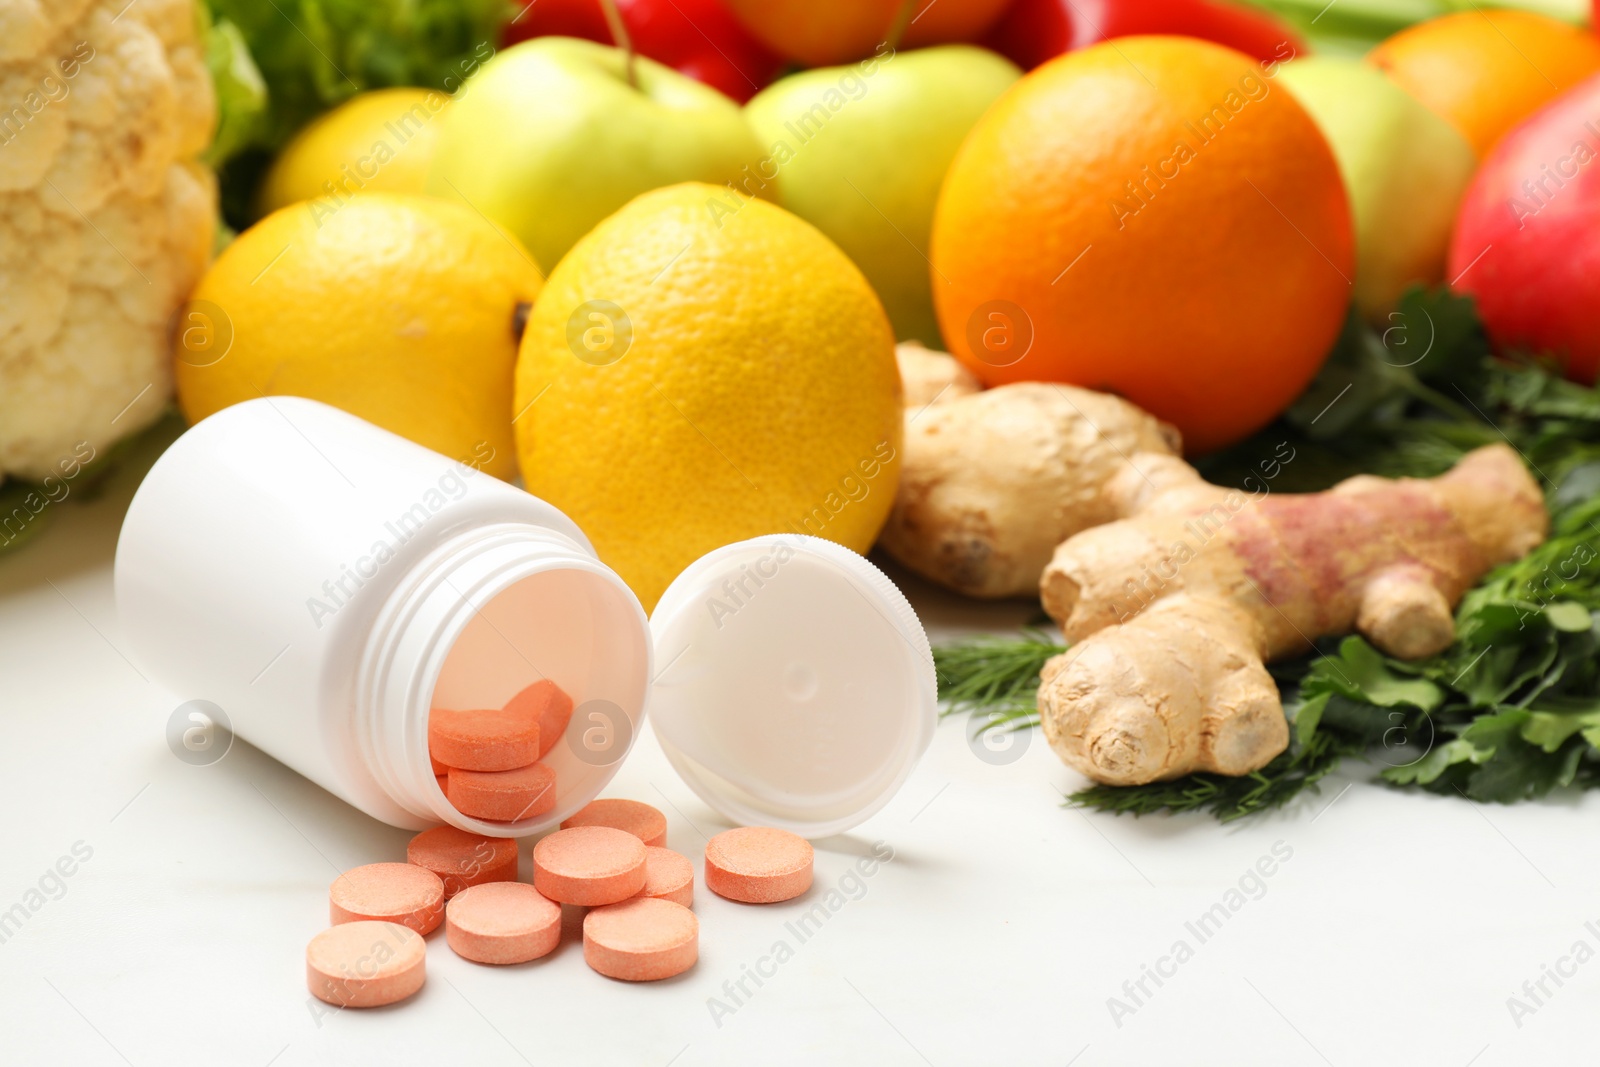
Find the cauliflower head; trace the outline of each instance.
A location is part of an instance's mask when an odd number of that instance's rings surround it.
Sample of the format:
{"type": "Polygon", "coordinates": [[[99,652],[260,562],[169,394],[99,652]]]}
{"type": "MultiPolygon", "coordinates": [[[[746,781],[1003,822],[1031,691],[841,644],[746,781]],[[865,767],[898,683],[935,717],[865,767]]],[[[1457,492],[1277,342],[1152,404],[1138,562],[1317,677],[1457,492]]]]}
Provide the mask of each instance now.
{"type": "Polygon", "coordinates": [[[85,441],[97,451],[150,423],[163,411],[171,392],[171,321],[207,264],[216,228],[215,179],[196,159],[209,143],[217,111],[194,0],[0,0],[0,478],[43,479],[85,441]]]}

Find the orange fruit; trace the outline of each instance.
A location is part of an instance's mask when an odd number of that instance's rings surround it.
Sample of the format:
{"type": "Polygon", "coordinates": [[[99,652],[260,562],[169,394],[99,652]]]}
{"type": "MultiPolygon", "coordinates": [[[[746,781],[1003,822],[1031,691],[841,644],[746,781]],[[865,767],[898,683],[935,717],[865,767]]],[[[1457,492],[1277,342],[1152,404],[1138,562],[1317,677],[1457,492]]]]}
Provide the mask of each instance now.
{"type": "MultiPolygon", "coordinates": [[[[776,53],[809,66],[830,66],[869,56],[884,44],[904,0],[724,0],[750,32],[776,53]]],[[[987,30],[1000,16],[1011,0],[909,0],[912,6],[902,40],[903,48],[972,40],[987,30]]]]}
{"type": "Polygon", "coordinates": [[[755,37],[776,53],[809,66],[828,66],[842,63],[868,55],[883,41],[902,0],[725,0],[726,5],[755,37]]]}
{"type": "Polygon", "coordinates": [[[931,245],[933,290],[941,328],[950,349],[988,386],[1022,380],[1058,381],[1118,393],[1180,428],[1191,451],[1208,451],[1244,437],[1278,415],[1312,379],[1341,327],[1349,301],[1354,259],[1351,217],[1335,157],[1314,122],[1286,89],[1274,85],[1267,70],[1236,51],[1186,37],[1130,37],[1059,57],[1026,76],[990,109],[969,135],[947,174],[935,215],[931,245]]]}
{"type": "Polygon", "coordinates": [[[933,44],[974,41],[991,27],[1011,4],[1011,0],[911,0],[914,6],[903,39],[904,47],[920,47],[933,44]]]}
{"type": "Polygon", "coordinates": [[[1600,39],[1578,28],[1539,14],[1512,10],[1470,10],[1442,16],[1406,29],[1378,45],[1367,58],[1416,98],[1457,127],[1481,158],[1507,131],[1548,102],[1600,70],[1600,39]]]}

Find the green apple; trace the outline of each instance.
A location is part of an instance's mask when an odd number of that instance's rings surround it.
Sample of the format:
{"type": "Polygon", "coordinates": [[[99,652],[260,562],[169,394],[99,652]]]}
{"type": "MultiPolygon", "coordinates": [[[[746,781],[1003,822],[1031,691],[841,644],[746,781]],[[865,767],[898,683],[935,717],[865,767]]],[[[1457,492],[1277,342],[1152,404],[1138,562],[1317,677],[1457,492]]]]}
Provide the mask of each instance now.
{"type": "Polygon", "coordinates": [[[655,188],[693,180],[723,184],[734,180],[762,154],[739,106],[720,92],[645,57],[635,57],[636,87],[628,83],[622,50],[575,38],[541,37],[503,51],[467,79],[443,115],[428,190],[435,195],[460,199],[517,235],[547,275],[577,240],[636,196],[655,188]]]}
{"type": "Polygon", "coordinates": [[[1353,297],[1360,312],[1379,320],[1392,311],[1400,295],[1413,283],[1432,284],[1440,281],[1458,207],[1478,163],[1470,144],[1450,125],[1371,66],[1353,58],[1314,57],[1282,64],[1276,75],[1318,123],[1335,153],[1351,204],[1358,258],[1353,297]]]}
{"type": "Polygon", "coordinates": [[[933,308],[927,250],[935,204],[946,170],[969,130],[994,101],[1022,75],[1018,67],[994,53],[977,47],[954,45],[897,53],[885,49],[858,64],[799,72],[768,87],[746,104],[746,111],[766,153],[745,191],[764,194],[825,232],[856,262],[878,293],[899,337],[937,344],[940,337],[933,308]]]}

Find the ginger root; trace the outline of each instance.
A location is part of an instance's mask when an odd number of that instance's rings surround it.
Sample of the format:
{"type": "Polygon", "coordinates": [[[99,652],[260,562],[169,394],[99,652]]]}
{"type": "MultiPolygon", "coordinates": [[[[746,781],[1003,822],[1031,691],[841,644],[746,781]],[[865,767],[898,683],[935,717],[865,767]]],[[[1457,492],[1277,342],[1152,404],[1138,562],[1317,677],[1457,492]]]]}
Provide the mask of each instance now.
{"type": "MultiPolygon", "coordinates": [[[[880,544],[900,563],[937,583],[973,597],[994,598],[1035,594],[1042,571],[1056,546],[1071,535],[1122,514],[1106,493],[1107,482],[1135,451],[1175,456],[1179,450],[1178,432],[1119,397],[1065,385],[1017,383],[966,395],[959,377],[937,386],[941,360],[955,361],[939,352],[913,355],[923,375],[918,386],[906,381],[908,399],[915,392],[923,403],[907,409],[900,487],[880,544]]],[[[907,378],[907,346],[901,346],[902,376],[907,378]]]]}
{"type": "Polygon", "coordinates": [[[908,415],[931,404],[948,402],[980,391],[982,387],[978,379],[950,354],[929,349],[914,340],[897,344],[896,355],[902,382],[903,403],[908,415]]]}
{"type": "Polygon", "coordinates": [[[1286,747],[1289,734],[1277,690],[1263,663],[1307,648],[1314,637],[1359,631],[1386,653],[1410,659],[1443,651],[1454,639],[1453,605],[1490,567],[1524,554],[1544,539],[1549,521],[1539,488],[1511,448],[1497,444],[1471,452],[1452,471],[1431,480],[1354,477],[1323,493],[1298,495],[1247,494],[1206,484],[1187,464],[1169,455],[1133,455],[1105,487],[1105,496],[1128,517],[1076,533],[1059,546],[1040,580],[1043,603],[1073,647],[1046,665],[1038,699],[1045,737],[1064,762],[1100,783],[1139,784],[1203,771],[1239,776],[1260,768],[1286,747]]]}

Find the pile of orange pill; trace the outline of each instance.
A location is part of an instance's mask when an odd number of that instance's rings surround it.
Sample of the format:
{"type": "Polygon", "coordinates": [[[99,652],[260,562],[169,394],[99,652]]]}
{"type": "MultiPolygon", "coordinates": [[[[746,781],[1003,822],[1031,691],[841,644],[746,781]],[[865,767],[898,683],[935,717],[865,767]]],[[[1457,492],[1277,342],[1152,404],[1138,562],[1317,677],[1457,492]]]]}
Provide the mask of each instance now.
{"type": "Polygon", "coordinates": [[[564,734],[574,708],[571,698],[553,682],[543,678],[519,692],[500,709],[431,709],[428,727],[429,756],[441,790],[458,812],[487,821],[511,823],[547,814],[556,804],[556,775],[540,761],[564,734]]]}
{"type": "MultiPolygon", "coordinates": [[[[396,1003],[421,990],[425,977],[425,937],[443,925],[447,945],[462,958],[489,965],[521,964],[549,954],[561,944],[563,906],[587,908],[582,924],[583,956],[595,972],[622,981],[654,981],[682,974],[698,962],[699,921],[692,910],[695,871],[688,857],[665,847],[666,818],[653,806],[630,800],[597,799],[537,842],[532,851],[533,883],[518,881],[518,843],[441,826],[418,834],[408,843],[406,861],[373,863],[347,871],[329,887],[330,928],[313,937],[306,954],[308,987],[315,997],[340,1007],[369,1007],[396,1003]]],[[[803,895],[812,882],[812,847],[804,839],[783,830],[756,827],[730,830],[712,837],[705,851],[706,887],[726,898],[747,903],[771,903],[803,895]]],[[[458,761],[471,747],[455,747],[460,731],[441,749],[458,761]]],[[[525,736],[509,730],[507,745],[523,745],[525,736]]],[[[468,772],[493,775],[523,768],[468,772]]],[[[449,777],[461,769],[447,763],[449,777]]]]}

